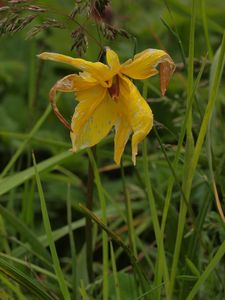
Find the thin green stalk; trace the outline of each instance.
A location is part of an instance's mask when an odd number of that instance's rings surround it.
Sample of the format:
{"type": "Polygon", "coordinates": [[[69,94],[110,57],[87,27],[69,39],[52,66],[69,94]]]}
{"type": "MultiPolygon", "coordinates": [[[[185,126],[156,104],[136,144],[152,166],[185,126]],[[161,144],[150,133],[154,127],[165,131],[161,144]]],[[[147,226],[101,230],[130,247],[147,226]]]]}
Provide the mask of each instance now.
{"type": "Polygon", "coordinates": [[[72,285],[73,289],[72,290],[72,300],[76,300],[77,298],[78,283],[77,280],[77,258],[75,242],[73,234],[72,225],[72,214],[71,199],[70,184],[68,184],[67,203],[67,217],[69,236],[70,244],[72,263],[72,285]]]}
{"type": "MultiPolygon", "coordinates": [[[[187,135],[185,156],[184,171],[182,190],[184,191],[185,197],[188,202],[189,195],[186,194],[186,185],[189,179],[187,175],[188,173],[190,163],[192,159],[194,144],[192,132],[192,106],[190,105],[191,101],[191,96],[193,87],[194,55],[195,22],[196,16],[196,5],[197,1],[192,0],[191,19],[190,29],[189,46],[188,69],[187,104],[187,108],[191,107],[188,115],[187,122],[186,131],[187,135]]],[[[175,248],[172,265],[170,280],[169,294],[169,298],[172,299],[173,291],[174,288],[178,262],[180,254],[180,250],[183,237],[183,233],[185,222],[187,206],[182,196],[181,198],[179,216],[175,248]]]]}
{"type": "Polygon", "coordinates": [[[41,208],[43,219],[43,221],[45,229],[49,244],[51,254],[54,268],[58,281],[62,295],[64,300],[71,300],[70,294],[65,281],[63,273],[61,268],[54,241],[50,222],[49,218],[46,204],[44,194],[41,183],[38,171],[34,154],[32,154],[34,167],[35,169],[35,173],[38,190],[39,195],[41,204],[41,208]]]}
{"type": "MultiPolygon", "coordinates": [[[[155,286],[161,287],[161,283],[163,275],[164,275],[164,279],[168,284],[169,277],[164,248],[163,237],[162,237],[158,218],[156,205],[155,203],[155,199],[152,188],[148,166],[147,146],[147,142],[145,138],[142,144],[143,144],[143,160],[144,178],[146,187],[151,214],[156,240],[158,251],[156,267],[155,282],[155,286]]],[[[155,299],[160,299],[161,288],[160,290],[160,288],[155,291],[156,293],[155,299]]],[[[167,289],[167,285],[166,283],[166,287],[167,289]]]]}
{"type": "MultiPolygon", "coordinates": [[[[34,102],[36,87],[37,78],[36,73],[37,68],[36,67],[36,58],[35,54],[36,50],[36,41],[33,40],[30,45],[29,54],[29,69],[28,92],[28,117],[29,115],[27,127],[29,131],[31,130],[34,122],[34,102]]],[[[22,200],[21,217],[23,221],[24,219],[25,224],[30,225],[32,228],[33,212],[33,200],[34,198],[32,194],[32,189],[34,192],[34,181],[35,180],[31,179],[31,182],[27,181],[25,182],[24,187],[24,191],[22,200]]],[[[27,167],[27,168],[31,166],[32,161],[31,154],[30,144],[28,144],[26,149],[27,163],[26,161],[27,167]]]]}
{"type": "MultiPolygon", "coordinates": [[[[93,282],[94,278],[93,269],[93,240],[92,223],[90,219],[86,218],[85,232],[86,246],[86,256],[87,268],[89,280],[91,282],[93,282]]],[[[88,209],[92,210],[93,208],[93,200],[94,180],[94,176],[92,164],[89,158],[88,171],[87,194],[87,201],[86,205],[88,209]]],[[[96,147],[93,148],[91,150],[94,156],[96,151],[95,152],[96,147]]]]}
{"type": "Polygon", "coordinates": [[[124,242],[119,235],[114,232],[115,231],[110,230],[108,226],[106,226],[104,222],[99,219],[96,215],[81,204],[78,205],[80,206],[76,208],[81,212],[86,216],[87,216],[97,224],[101,227],[101,229],[105,231],[111,239],[117,243],[124,251],[129,258],[133,267],[139,278],[144,291],[146,291],[149,287],[149,285],[146,277],[144,272],[142,272],[142,270],[137,259],[134,255],[130,248],[124,242]]]}
{"type": "MultiPolygon", "coordinates": [[[[150,208],[153,225],[157,245],[158,249],[158,253],[156,267],[155,282],[155,286],[161,287],[161,283],[163,275],[164,275],[164,279],[168,284],[169,278],[168,271],[165,254],[164,247],[163,236],[161,235],[161,231],[158,218],[157,211],[154,194],[153,193],[150,176],[148,164],[147,144],[147,140],[145,139],[142,144],[143,146],[143,161],[144,179],[150,208]]],[[[146,82],[144,82],[143,91],[143,97],[147,99],[147,86],[146,82]]],[[[154,299],[160,299],[161,290],[160,288],[156,290],[156,298],[154,299]]],[[[166,285],[166,292],[167,290],[167,283],[166,285]]]]}
{"type": "MultiPolygon", "coordinates": [[[[10,255],[11,251],[8,239],[7,238],[7,233],[5,224],[5,220],[4,220],[2,215],[1,214],[0,212],[0,246],[1,244],[0,249],[1,251],[5,251],[8,255],[9,253],[10,255]]],[[[8,228],[8,223],[7,226],[8,228]]]]}
{"type": "Polygon", "coordinates": [[[154,132],[159,143],[161,149],[163,153],[169,167],[174,178],[174,179],[178,185],[183,198],[187,206],[190,210],[190,214],[193,218],[193,213],[191,207],[189,207],[189,205],[186,199],[181,186],[180,183],[179,179],[173,166],[169,159],[160,137],[157,129],[154,126],[154,132]]]}
{"type": "Polygon", "coordinates": [[[28,106],[30,118],[31,123],[32,122],[33,108],[35,94],[36,82],[36,69],[37,71],[36,64],[36,60],[37,62],[36,55],[35,55],[37,51],[36,48],[36,41],[34,40],[32,40],[30,46],[30,60],[29,73],[29,77],[28,96],[28,106]]]}
{"type": "MultiPolygon", "coordinates": [[[[24,183],[24,190],[22,200],[21,219],[27,226],[33,227],[34,211],[33,206],[34,194],[35,182],[34,178],[32,178],[24,183]]],[[[30,165],[30,162],[27,163],[27,169],[30,165]]],[[[29,155],[28,152],[27,155],[29,155]]]]}
{"type": "Polygon", "coordinates": [[[170,15],[170,17],[172,21],[173,25],[175,29],[175,30],[172,29],[166,21],[162,18],[161,19],[164,24],[168,29],[175,37],[177,39],[180,50],[182,60],[184,64],[185,67],[186,65],[186,61],[185,54],[182,42],[177,28],[176,24],[174,20],[173,15],[170,8],[167,0],[164,0],[164,2],[170,15]]]}
{"type": "Polygon", "coordinates": [[[110,248],[111,256],[112,266],[114,281],[116,297],[116,300],[120,300],[121,298],[120,289],[120,285],[117,271],[116,264],[115,256],[113,248],[112,242],[110,242],[110,248]]]}
{"type": "Polygon", "coordinates": [[[210,119],[214,108],[217,96],[221,78],[222,72],[224,67],[225,57],[225,31],[224,33],[220,49],[220,53],[215,74],[215,75],[212,81],[212,85],[209,94],[209,99],[205,112],[201,126],[194,153],[192,162],[189,173],[193,176],[197,165],[197,164],[201,151],[204,140],[207,130],[210,119]]]}
{"type": "MultiPolygon", "coordinates": [[[[204,200],[195,223],[196,225],[190,240],[188,244],[188,248],[186,252],[186,257],[185,262],[186,264],[184,269],[183,270],[183,274],[188,274],[188,270],[187,259],[189,259],[197,265],[199,265],[198,264],[200,260],[199,256],[195,256],[201,243],[201,235],[202,229],[205,219],[211,200],[211,194],[208,192],[206,192],[206,195],[202,197],[204,200]]],[[[181,286],[180,288],[179,299],[184,300],[182,299],[186,299],[188,292],[189,292],[192,285],[194,285],[189,282],[185,281],[183,281],[181,286]]]]}
{"type": "Polygon", "coordinates": [[[83,280],[81,280],[81,288],[80,286],[79,291],[82,297],[82,300],[89,300],[89,298],[86,292],[83,280]]]}
{"type": "Polygon", "coordinates": [[[204,282],[205,282],[208,277],[214,269],[221,259],[225,254],[225,241],[224,241],[219,248],[214,256],[211,260],[205,270],[199,278],[190,292],[186,300],[190,300],[194,299],[195,296],[204,282]]]}
{"type": "MultiPolygon", "coordinates": [[[[97,189],[101,208],[102,212],[102,219],[104,224],[107,225],[107,224],[106,203],[104,193],[103,187],[102,186],[100,177],[98,169],[95,160],[94,156],[91,150],[89,148],[87,151],[92,167],[94,174],[95,182],[97,189]]],[[[103,260],[103,300],[108,300],[109,295],[108,278],[108,264],[109,266],[108,257],[108,240],[107,233],[103,230],[102,234],[103,260]]]]}
{"type": "Polygon", "coordinates": [[[172,28],[167,22],[166,20],[161,17],[160,18],[162,22],[172,35],[174,36],[178,43],[179,49],[180,47],[181,58],[183,62],[184,68],[186,65],[186,60],[184,51],[181,39],[180,38],[179,34],[176,27],[175,28],[175,32],[172,28]]]}
{"type": "Polygon", "coordinates": [[[124,194],[125,200],[126,209],[127,215],[128,233],[129,237],[129,241],[131,249],[133,252],[136,257],[137,255],[136,240],[134,227],[133,223],[133,219],[131,202],[129,194],[127,188],[125,176],[124,171],[123,163],[121,163],[121,175],[123,187],[124,194]]]}
{"type": "MultiPolygon", "coordinates": [[[[193,90],[194,76],[193,78],[194,70],[194,55],[195,35],[195,30],[196,10],[196,6],[197,2],[196,0],[192,0],[191,21],[190,27],[189,46],[188,65],[188,69],[187,90],[187,105],[186,105],[188,108],[191,97],[191,95],[193,90]]],[[[188,117],[186,131],[187,129],[187,152],[190,152],[190,157],[192,156],[193,146],[192,125],[192,106],[190,106],[190,112],[188,117]]]]}
{"type": "MultiPolygon", "coordinates": [[[[189,105],[186,111],[183,123],[181,128],[177,147],[173,164],[172,166],[175,171],[178,167],[178,164],[183,142],[185,135],[185,131],[189,113],[193,103],[195,93],[198,88],[204,69],[206,65],[206,57],[205,57],[201,66],[200,70],[196,79],[192,94],[191,95],[190,101],[188,100],[189,105]]],[[[175,182],[175,180],[174,176],[170,176],[168,183],[168,186],[165,200],[165,204],[164,206],[162,219],[161,226],[162,235],[164,235],[165,227],[171,200],[173,187],[175,182]]]]}
{"type": "Polygon", "coordinates": [[[202,21],[203,27],[205,38],[207,48],[209,56],[209,59],[212,60],[213,58],[213,52],[210,42],[208,28],[206,12],[206,9],[205,0],[200,0],[201,4],[201,9],[202,21]]]}
{"type": "MultiPolygon", "coordinates": [[[[197,140],[192,159],[189,166],[187,170],[187,174],[183,189],[187,200],[190,196],[193,177],[195,172],[200,155],[202,147],[206,134],[210,118],[211,117],[216,100],[219,86],[224,65],[225,57],[225,33],[224,33],[220,49],[220,53],[216,69],[213,76],[212,83],[209,94],[209,98],[207,106],[204,115],[199,134],[197,140]]],[[[184,201],[183,202],[181,198],[181,204],[178,223],[178,229],[175,247],[172,266],[171,275],[170,295],[172,298],[173,291],[177,270],[178,263],[180,255],[181,246],[183,235],[187,208],[184,201]]]]}

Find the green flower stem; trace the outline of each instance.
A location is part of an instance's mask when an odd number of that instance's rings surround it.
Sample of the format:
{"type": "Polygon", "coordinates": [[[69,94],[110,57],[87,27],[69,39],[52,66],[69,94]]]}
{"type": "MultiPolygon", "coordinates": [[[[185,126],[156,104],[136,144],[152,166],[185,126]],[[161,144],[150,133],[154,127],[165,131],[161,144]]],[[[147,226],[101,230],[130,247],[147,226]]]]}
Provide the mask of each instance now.
{"type": "Polygon", "coordinates": [[[118,275],[116,264],[116,262],[113,246],[112,242],[110,242],[110,250],[111,256],[112,266],[114,281],[115,288],[116,300],[121,300],[120,285],[118,275]]]}
{"type": "MultiPolygon", "coordinates": [[[[211,116],[215,105],[216,100],[222,72],[224,66],[225,56],[225,33],[224,33],[221,45],[220,50],[219,58],[216,67],[216,71],[214,72],[214,76],[212,80],[212,84],[210,90],[208,103],[204,115],[200,130],[197,141],[191,161],[189,166],[187,170],[186,178],[183,185],[183,189],[186,199],[188,200],[190,196],[193,177],[195,172],[201,151],[204,140],[206,135],[209,122],[211,116]]],[[[180,254],[182,240],[183,236],[187,207],[184,201],[181,198],[181,203],[178,224],[178,229],[175,247],[173,260],[171,273],[170,284],[170,296],[172,300],[173,291],[177,270],[178,262],[180,254]]]]}
{"type": "Polygon", "coordinates": [[[72,214],[71,199],[71,195],[70,184],[68,184],[67,203],[67,219],[69,235],[70,247],[71,251],[72,263],[72,287],[73,285],[72,294],[72,300],[76,300],[77,298],[77,292],[78,288],[77,275],[78,270],[77,265],[77,254],[75,242],[73,234],[72,225],[72,214]]]}
{"type": "Polygon", "coordinates": [[[129,241],[131,249],[135,256],[137,256],[136,240],[134,227],[133,223],[133,219],[132,210],[131,201],[127,188],[125,176],[124,171],[123,163],[121,163],[121,175],[123,187],[124,194],[125,200],[126,209],[127,213],[127,219],[128,229],[129,241]]]}
{"type": "MultiPolygon", "coordinates": [[[[106,203],[103,189],[98,169],[95,160],[93,153],[89,148],[87,151],[91,165],[93,170],[95,182],[97,189],[101,208],[102,212],[102,218],[103,222],[107,227],[106,203]]],[[[109,261],[108,254],[108,239],[107,234],[104,230],[102,233],[103,254],[103,300],[108,300],[109,293],[108,280],[108,270],[109,264],[108,259],[109,261]]]]}
{"type": "MultiPolygon", "coordinates": [[[[94,279],[93,268],[93,242],[92,223],[90,219],[91,218],[86,218],[85,232],[86,240],[86,255],[87,269],[90,283],[91,281],[92,283],[94,279]]],[[[93,199],[94,179],[94,175],[91,161],[89,158],[88,173],[87,192],[87,202],[86,204],[88,209],[92,211],[93,207],[93,199]]],[[[93,148],[95,149],[91,149],[93,156],[95,155],[95,151],[96,147],[93,148]]]]}

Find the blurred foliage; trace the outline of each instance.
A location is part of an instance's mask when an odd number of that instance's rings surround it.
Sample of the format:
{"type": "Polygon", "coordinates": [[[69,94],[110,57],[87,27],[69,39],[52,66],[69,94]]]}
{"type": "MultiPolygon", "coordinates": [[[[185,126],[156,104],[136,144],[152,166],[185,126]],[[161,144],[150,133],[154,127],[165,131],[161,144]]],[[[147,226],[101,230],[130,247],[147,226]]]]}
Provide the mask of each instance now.
{"type": "MultiPolygon", "coordinates": [[[[58,52],[76,57],[80,56],[92,61],[97,61],[104,46],[109,46],[117,52],[122,62],[132,57],[134,53],[149,48],[157,48],[166,50],[177,64],[177,68],[165,97],[160,97],[158,76],[149,80],[148,101],[154,113],[155,123],[169,159],[173,160],[180,130],[186,108],[187,88],[187,69],[183,62],[181,49],[177,38],[173,32],[178,32],[184,52],[186,63],[188,58],[190,14],[190,0],[166,0],[162,1],[130,0],[121,1],[117,0],[107,1],[82,1],[38,0],[34,1],[0,1],[0,165],[3,170],[12,156],[22,144],[36,122],[43,114],[48,105],[48,93],[55,81],[75,71],[70,67],[55,63],[39,61],[35,56],[44,51],[58,52]],[[8,5],[8,9],[1,8],[8,5]]],[[[87,179],[88,160],[85,152],[67,158],[44,172],[41,176],[50,218],[53,230],[60,230],[67,224],[66,205],[66,196],[70,183],[72,207],[76,208],[80,202],[85,204],[87,179]]],[[[201,274],[219,246],[225,239],[224,225],[218,215],[211,187],[207,151],[204,146],[195,176],[191,197],[191,202],[196,220],[203,218],[200,230],[200,235],[195,245],[196,251],[191,258],[201,274]]],[[[133,168],[130,156],[131,150],[128,144],[124,157],[125,172],[128,190],[131,198],[138,245],[139,259],[149,278],[155,277],[153,268],[156,255],[155,239],[143,182],[142,157],[138,157],[137,167],[133,168]]],[[[127,226],[124,217],[124,195],[119,169],[113,165],[113,136],[112,134],[97,146],[97,160],[108,204],[107,209],[110,227],[121,235],[128,244],[127,226]]],[[[31,262],[53,273],[52,267],[35,255],[35,251],[27,242],[25,234],[20,232],[13,222],[3,217],[4,223],[0,218],[0,251],[26,261],[26,267],[16,263],[12,264],[37,279],[44,288],[57,299],[58,290],[55,280],[32,268],[31,262]]],[[[69,133],[51,112],[38,132],[32,137],[9,173],[13,174],[31,166],[31,149],[33,149],[38,163],[70,149],[69,133]]],[[[39,199],[33,178],[0,197],[0,204],[4,206],[41,240],[44,234],[39,199]]],[[[225,189],[225,157],[224,153],[225,137],[225,124],[224,120],[225,102],[224,73],[218,97],[217,106],[212,118],[211,144],[216,185],[224,209],[225,189]]],[[[79,279],[84,281],[87,293],[101,298],[101,240],[100,231],[95,227],[94,269],[96,281],[92,284],[88,283],[85,258],[84,219],[79,212],[73,210],[73,221],[78,225],[74,234],[76,242],[79,279]],[[83,221],[81,226],[75,222],[83,221]]],[[[151,177],[153,189],[156,198],[159,218],[161,218],[164,205],[168,178],[172,174],[155,134],[151,132],[148,138],[151,177]]],[[[206,0],[207,21],[211,45],[214,55],[218,49],[225,26],[225,2],[217,0],[206,0]]],[[[117,269],[122,292],[121,299],[136,299],[140,294],[130,270],[130,262],[120,248],[116,248],[117,269]]],[[[209,79],[212,60],[208,56],[207,63],[199,88],[196,93],[193,110],[193,135],[196,140],[208,98],[209,79]]],[[[202,287],[198,299],[223,299],[225,291],[225,266],[224,258],[202,287]]],[[[165,236],[165,246],[170,267],[174,249],[180,193],[179,183],[176,182],[167,222],[165,236]]],[[[199,9],[197,15],[194,77],[198,74],[203,59],[208,53],[199,9]]],[[[60,238],[56,238],[56,245],[67,280],[71,283],[71,256],[67,232],[60,238]]],[[[183,243],[179,274],[193,275],[184,263],[187,249],[192,240],[193,220],[188,215],[183,243]]],[[[58,106],[63,115],[70,120],[74,111],[75,103],[73,94],[64,95],[59,98],[58,106]]],[[[0,299],[17,299],[14,293],[0,279],[0,299]]],[[[109,275],[110,299],[115,299],[113,275],[109,275]]],[[[175,171],[178,179],[182,180],[183,150],[180,159],[181,163],[175,171]]],[[[94,210],[99,213],[98,195],[94,190],[94,210]]],[[[28,291],[22,288],[26,299],[35,299],[28,291]]],[[[177,283],[176,290],[178,296],[181,285],[189,279],[177,283]]],[[[143,85],[136,83],[140,90],[143,85]]],[[[192,286],[196,279],[190,280],[192,286]]]]}

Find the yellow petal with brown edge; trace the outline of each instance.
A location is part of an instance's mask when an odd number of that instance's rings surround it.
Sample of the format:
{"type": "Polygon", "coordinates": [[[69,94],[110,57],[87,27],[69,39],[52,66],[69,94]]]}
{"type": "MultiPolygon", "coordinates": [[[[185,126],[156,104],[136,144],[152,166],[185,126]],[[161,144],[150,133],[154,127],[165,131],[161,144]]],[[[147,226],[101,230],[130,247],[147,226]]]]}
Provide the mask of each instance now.
{"type": "MultiPolygon", "coordinates": [[[[81,111],[80,106],[84,102],[80,102],[77,107],[74,116],[72,120],[72,126],[73,132],[70,133],[73,147],[72,150],[75,152],[84,148],[93,146],[100,142],[109,132],[116,121],[117,113],[115,107],[115,103],[109,96],[106,92],[105,96],[93,112],[88,118],[85,118],[85,121],[79,129],[77,132],[77,126],[80,122],[77,112],[81,111]]],[[[92,100],[92,99],[88,99],[86,102],[87,109],[92,100]]],[[[84,115],[86,112],[85,107],[83,107],[84,111],[83,110],[84,115]]]]}
{"type": "Polygon", "coordinates": [[[109,80],[112,76],[112,72],[108,66],[100,62],[90,62],[83,59],[77,58],[76,58],[56,53],[44,52],[37,56],[38,57],[45,60],[51,60],[53,61],[65,63],[73,66],[74,67],[79,69],[90,74],[93,78],[104,85],[104,81],[109,80]]]}
{"type": "Polygon", "coordinates": [[[67,128],[71,130],[71,126],[70,125],[65,119],[58,109],[55,98],[57,92],[72,92],[81,91],[87,89],[89,89],[97,84],[97,82],[87,82],[86,80],[75,74],[70,74],[59,80],[56,83],[51,89],[49,95],[50,101],[54,112],[58,118],[67,128]]]}
{"type": "Polygon", "coordinates": [[[145,79],[154,75],[158,73],[157,67],[160,63],[160,75],[162,84],[161,85],[161,90],[163,95],[164,95],[169,81],[175,69],[175,65],[173,61],[169,55],[165,51],[161,50],[153,49],[147,49],[134,56],[134,58],[132,61],[131,59],[124,63],[121,68],[121,73],[122,73],[134,79],[145,79]]]}
{"type": "Polygon", "coordinates": [[[85,79],[76,74],[70,74],[57,81],[55,85],[54,85],[52,89],[56,90],[54,91],[67,92],[73,92],[85,90],[90,88],[96,85],[98,85],[98,82],[96,81],[88,81],[85,79]]]}
{"type": "Polygon", "coordinates": [[[145,99],[141,95],[136,87],[129,79],[124,76],[120,76],[120,97],[118,103],[120,103],[122,109],[126,112],[126,116],[128,120],[133,132],[132,139],[132,160],[135,166],[136,162],[136,156],[138,152],[138,144],[145,138],[152,128],[153,124],[153,115],[151,109],[145,99]]]}

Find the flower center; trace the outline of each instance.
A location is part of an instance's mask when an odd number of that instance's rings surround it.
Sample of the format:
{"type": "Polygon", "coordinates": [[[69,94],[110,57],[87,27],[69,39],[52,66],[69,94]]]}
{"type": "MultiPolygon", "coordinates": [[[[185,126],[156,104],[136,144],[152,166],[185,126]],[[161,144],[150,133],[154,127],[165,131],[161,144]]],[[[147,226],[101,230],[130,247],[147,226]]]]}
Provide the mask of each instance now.
{"type": "Polygon", "coordinates": [[[114,101],[117,101],[119,96],[119,76],[117,75],[116,74],[113,78],[112,84],[111,87],[108,88],[108,91],[111,97],[114,101]]]}

